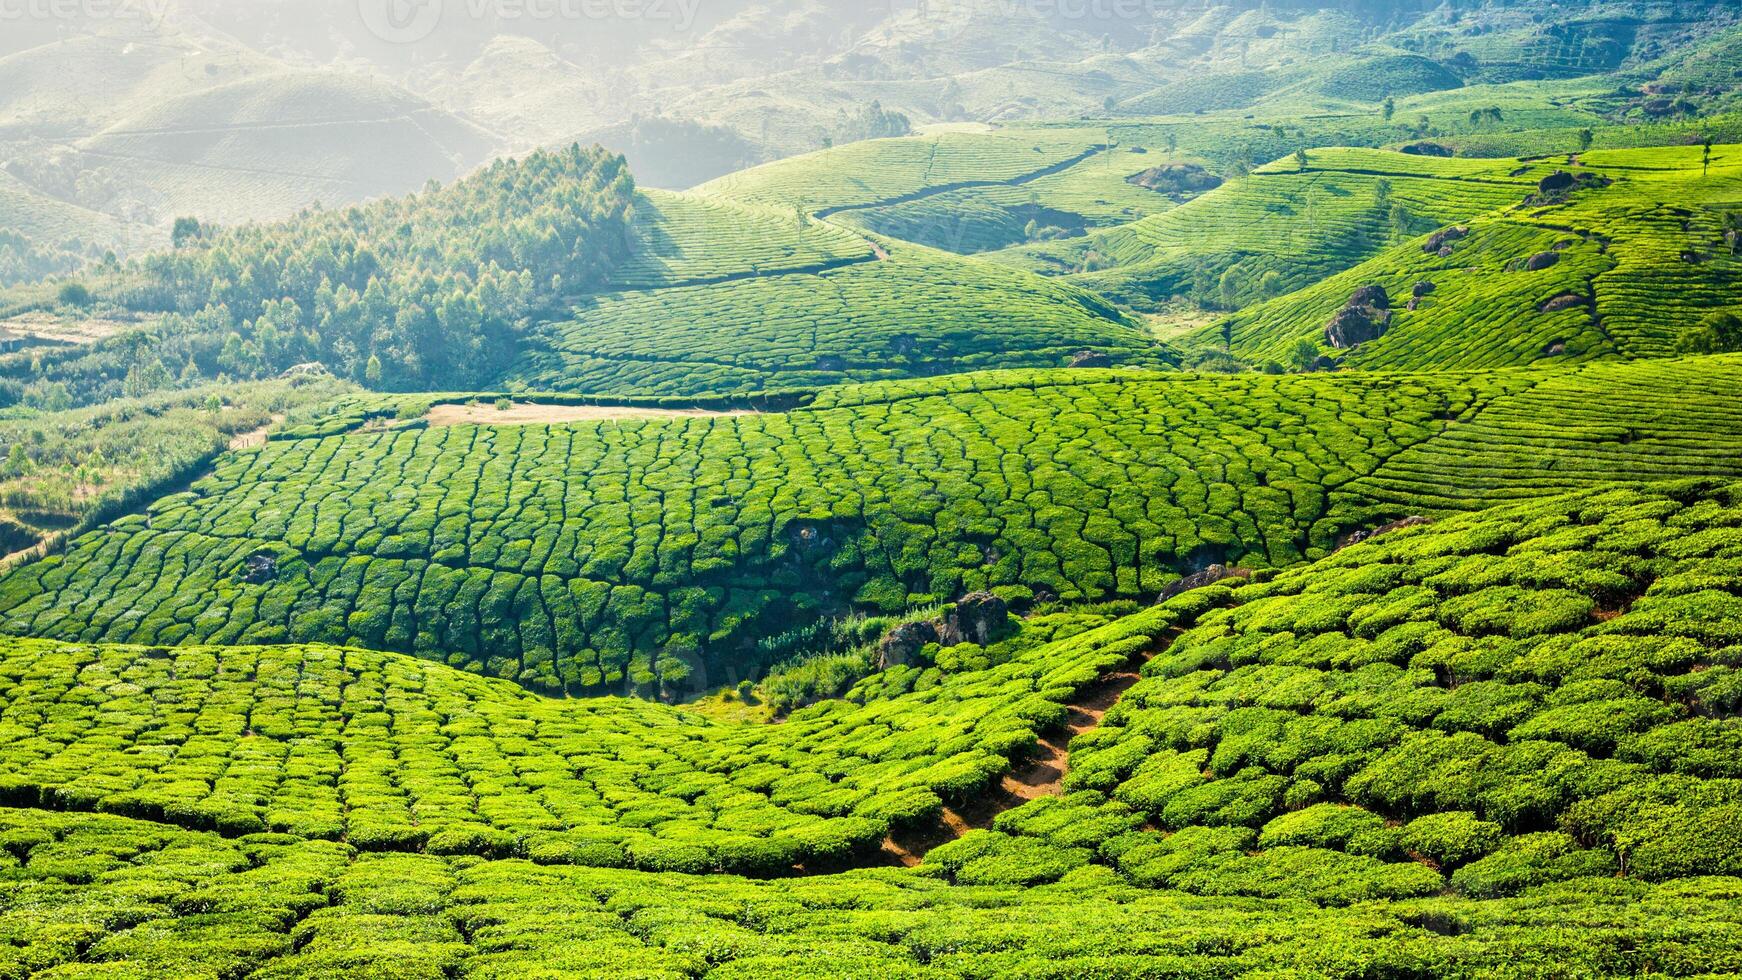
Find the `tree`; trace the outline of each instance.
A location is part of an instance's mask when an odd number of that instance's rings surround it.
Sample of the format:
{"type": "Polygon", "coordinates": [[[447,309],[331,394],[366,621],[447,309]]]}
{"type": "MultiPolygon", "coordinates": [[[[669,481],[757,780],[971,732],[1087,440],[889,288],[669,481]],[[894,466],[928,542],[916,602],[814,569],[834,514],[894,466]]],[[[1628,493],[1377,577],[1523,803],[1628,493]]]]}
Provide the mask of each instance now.
{"type": "Polygon", "coordinates": [[[1290,363],[1293,368],[1299,371],[1308,371],[1312,369],[1320,356],[1319,346],[1311,340],[1304,338],[1298,341],[1290,357],[1290,363]]]}
{"type": "Polygon", "coordinates": [[[1719,312],[1708,315],[1691,331],[1681,338],[1680,346],[1683,351],[1703,354],[1732,352],[1742,350],[1742,318],[1733,313],[1719,312]]]}
{"type": "Polygon", "coordinates": [[[1218,291],[1224,305],[1230,309],[1238,308],[1240,294],[1244,290],[1246,282],[1244,273],[1238,265],[1231,266],[1222,273],[1218,281],[1218,291]]]}
{"type": "Polygon", "coordinates": [[[82,283],[74,282],[66,282],[60,288],[57,295],[58,302],[64,306],[83,309],[91,305],[92,299],[90,292],[82,283]]]}
{"type": "Polygon", "coordinates": [[[1710,135],[1703,136],[1702,151],[1702,158],[1703,176],[1709,176],[1709,171],[1712,160],[1714,140],[1710,135]]]}
{"type": "Polygon", "coordinates": [[[1585,128],[1579,132],[1578,137],[1580,151],[1585,152],[1590,150],[1594,143],[1595,137],[1594,131],[1590,128],[1585,128]]]}
{"type": "Polygon", "coordinates": [[[372,354],[367,360],[364,373],[365,383],[372,385],[379,385],[382,375],[382,367],[380,359],[377,355],[372,354]]]}
{"type": "Polygon", "coordinates": [[[1268,270],[1260,277],[1257,284],[1257,290],[1264,299],[1271,299],[1281,295],[1286,287],[1281,274],[1275,270],[1268,270]]]}
{"type": "Polygon", "coordinates": [[[5,465],[5,475],[12,477],[26,476],[32,469],[32,462],[21,443],[14,443],[8,453],[5,465]]]}
{"type": "Polygon", "coordinates": [[[203,236],[203,229],[198,219],[191,217],[178,217],[174,222],[172,233],[172,247],[180,249],[203,236]]]}
{"type": "Polygon", "coordinates": [[[1409,237],[1413,224],[1413,216],[1405,206],[1400,201],[1392,206],[1389,213],[1389,222],[1393,231],[1397,237],[1404,238],[1409,237]]]}
{"type": "Polygon", "coordinates": [[[1388,123],[1392,121],[1396,112],[1396,102],[1394,98],[1387,96],[1382,104],[1382,117],[1384,121],[1388,123]]]}
{"type": "Polygon", "coordinates": [[[1301,148],[1296,150],[1293,157],[1298,171],[1303,173],[1306,171],[1309,161],[1309,155],[1305,149],[1301,148]]]}

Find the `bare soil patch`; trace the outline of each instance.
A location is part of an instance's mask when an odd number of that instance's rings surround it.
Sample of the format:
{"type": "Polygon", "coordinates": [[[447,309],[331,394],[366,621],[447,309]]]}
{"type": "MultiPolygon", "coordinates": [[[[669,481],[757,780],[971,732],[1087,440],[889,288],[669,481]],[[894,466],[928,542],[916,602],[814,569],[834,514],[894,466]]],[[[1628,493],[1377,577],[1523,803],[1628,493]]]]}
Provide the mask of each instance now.
{"type": "Polygon", "coordinates": [[[133,324],[113,319],[90,317],[74,319],[61,318],[47,313],[27,313],[0,321],[0,341],[30,339],[69,344],[91,343],[117,334],[133,324]]]}
{"type": "Polygon", "coordinates": [[[728,412],[647,408],[626,406],[552,405],[516,402],[504,409],[494,405],[448,404],[434,406],[425,417],[431,426],[478,425],[550,425],[585,421],[713,417],[727,417],[754,414],[740,411],[728,412]]]}
{"type": "Polygon", "coordinates": [[[273,415],[269,422],[253,430],[236,434],[228,444],[228,449],[232,451],[255,448],[265,445],[272,429],[286,420],[284,415],[273,415]]]}

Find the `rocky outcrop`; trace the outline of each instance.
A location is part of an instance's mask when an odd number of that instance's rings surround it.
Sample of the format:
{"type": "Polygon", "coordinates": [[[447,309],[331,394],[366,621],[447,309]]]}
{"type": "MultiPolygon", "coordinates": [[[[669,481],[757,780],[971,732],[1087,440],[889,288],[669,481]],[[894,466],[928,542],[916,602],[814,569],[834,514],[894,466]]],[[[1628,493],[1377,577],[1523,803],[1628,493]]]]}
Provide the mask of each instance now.
{"type": "Polygon", "coordinates": [[[1006,601],[988,592],[976,592],[963,597],[945,616],[939,634],[939,642],[947,646],[965,642],[970,642],[984,646],[994,642],[1008,626],[1009,610],[1006,601]]]}
{"type": "Polygon", "coordinates": [[[930,621],[900,624],[882,638],[879,644],[879,660],[880,670],[915,663],[926,646],[939,641],[938,631],[930,621]]]}
{"type": "Polygon", "coordinates": [[[1430,237],[1423,247],[1423,251],[1430,254],[1436,254],[1442,257],[1449,257],[1452,253],[1455,243],[1467,237],[1471,230],[1464,226],[1455,226],[1441,230],[1430,237]]]}
{"type": "Polygon", "coordinates": [[[1175,163],[1152,168],[1127,178],[1128,183],[1164,194],[1196,194],[1215,189],[1223,184],[1223,179],[1196,165],[1175,163]]]}
{"type": "Polygon", "coordinates": [[[1429,518],[1418,516],[1412,516],[1388,523],[1374,528],[1357,531],[1347,535],[1340,540],[1339,549],[1353,546],[1393,532],[1413,527],[1426,526],[1433,523],[1429,518]]]}
{"type": "Polygon", "coordinates": [[[1549,194],[1561,192],[1572,188],[1576,182],[1574,175],[1565,171],[1556,171],[1540,180],[1537,188],[1540,193],[1549,194]]]}
{"type": "Polygon", "coordinates": [[[1084,350],[1078,352],[1074,355],[1069,367],[1074,369],[1107,368],[1112,367],[1112,360],[1106,353],[1097,351],[1084,350]]]}
{"type": "Polygon", "coordinates": [[[987,592],[976,592],[963,597],[939,619],[901,624],[889,631],[878,643],[880,669],[919,663],[927,645],[935,643],[946,648],[967,642],[986,647],[1000,639],[1009,628],[1010,612],[1006,600],[987,592]]]}
{"type": "Polygon", "coordinates": [[[1158,604],[1163,603],[1181,594],[1210,586],[1229,579],[1249,580],[1253,573],[1250,569],[1234,568],[1221,564],[1214,564],[1203,570],[1184,577],[1164,587],[1158,598],[1158,604]]]}
{"type": "Polygon", "coordinates": [[[1388,330],[1392,317],[1390,297],[1384,287],[1370,284],[1357,290],[1343,309],[1335,315],[1325,329],[1326,341],[1335,349],[1349,349],[1379,338],[1388,330]]]}
{"type": "Polygon", "coordinates": [[[1406,154],[1420,156],[1449,158],[1454,156],[1455,152],[1452,148],[1445,145],[1428,141],[1422,141],[1402,146],[1399,151],[1406,154]]]}
{"type": "Polygon", "coordinates": [[[241,580],[248,584],[265,584],[274,580],[278,572],[278,564],[276,556],[266,553],[256,553],[246,559],[241,580]]]}
{"type": "Polygon", "coordinates": [[[1533,272],[1546,270],[1559,263],[1561,256],[1556,252],[1550,251],[1535,254],[1521,261],[1515,261],[1512,265],[1515,271],[1520,270],[1533,272]]]}
{"type": "Polygon", "coordinates": [[[1588,306],[1591,302],[1589,298],[1576,293],[1569,292],[1558,295],[1544,303],[1539,308],[1541,312],[1546,313],[1556,312],[1577,307],[1588,306]]]}

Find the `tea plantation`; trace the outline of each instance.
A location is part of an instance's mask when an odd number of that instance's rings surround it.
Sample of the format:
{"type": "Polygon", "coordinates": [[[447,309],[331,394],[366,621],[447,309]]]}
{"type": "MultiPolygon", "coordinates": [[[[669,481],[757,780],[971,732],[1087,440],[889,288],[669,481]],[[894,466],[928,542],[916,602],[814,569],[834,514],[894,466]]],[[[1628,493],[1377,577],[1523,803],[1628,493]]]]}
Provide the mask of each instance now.
{"type": "Polygon", "coordinates": [[[1323,327],[1359,287],[1380,284],[1395,298],[1393,320],[1384,335],[1340,355],[1343,364],[1375,369],[1479,368],[1604,357],[1660,357],[1682,350],[1705,318],[1742,308],[1736,285],[1742,266],[1727,234],[1726,209],[1742,199],[1742,148],[1717,146],[1708,170],[1699,147],[1585,153],[1569,172],[1609,182],[1575,190],[1561,200],[1536,207],[1518,197],[1505,208],[1410,241],[1310,288],[1237,314],[1196,338],[1247,358],[1284,358],[1302,340],[1324,343],[1323,327]]]}
{"type": "MultiPolygon", "coordinates": [[[[1090,351],[1124,365],[1166,368],[1177,362],[1177,355],[1100,297],[1029,273],[986,265],[917,246],[890,242],[879,257],[845,259],[804,270],[727,274],[709,281],[580,297],[562,320],[544,325],[530,336],[503,383],[539,390],[638,396],[684,396],[750,393],[990,368],[1065,367],[1079,352],[1090,351]]],[[[824,245],[850,233],[830,225],[812,225],[805,235],[818,235],[824,245]]],[[[789,242],[795,232],[785,227],[777,233],[789,242]]]]}
{"type": "Polygon", "coordinates": [[[1735,831],[1742,761],[1736,722],[1739,608],[1728,570],[1735,566],[1742,490],[1686,482],[1660,489],[1599,491],[1500,509],[1431,527],[1399,531],[1265,583],[1191,594],[1191,606],[1211,609],[1153,661],[1096,730],[1073,741],[1065,793],[1001,815],[997,832],[963,838],[930,856],[960,881],[988,874],[1047,881],[1086,861],[1102,861],[1138,883],[1202,893],[1307,897],[1338,903],[1455,891],[1475,897],[1506,896],[1549,881],[1619,874],[1649,880],[1742,872],[1735,831]]]}
{"type": "Polygon", "coordinates": [[[440,980],[447,978],[804,978],[867,976],[931,980],[1155,976],[1202,978],[1337,977],[1371,974],[1522,978],[1561,968],[1595,975],[1719,976],[1739,956],[1738,887],[1734,878],[1668,883],[1586,879],[1492,902],[1445,897],[1319,910],[1293,901],[1209,898],[1141,890],[1093,868],[1042,887],[959,886],[894,870],[767,881],[550,866],[528,862],[360,852],[344,844],[263,833],[232,839],[116,817],[0,809],[6,878],[0,921],[7,937],[0,968],[8,977],[369,978],[440,980]]]}
{"type": "Polygon", "coordinates": [[[726,725],[661,704],[625,699],[559,701],[533,697],[507,683],[400,656],[322,647],[153,648],[61,645],[32,640],[7,645],[2,666],[7,707],[0,711],[0,796],[13,805],[99,811],[235,835],[269,832],[348,842],[354,849],[494,857],[529,856],[538,861],[690,872],[781,873],[798,864],[824,868],[868,860],[894,824],[934,817],[945,800],[965,800],[996,778],[1064,714],[1064,700],[1154,642],[1151,632],[1093,617],[1060,616],[1034,623],[991,651],[997,666],[947,673],[916,666],[892,669],[836,700],[796,712],[781,725],[726,725]]]}
{"type": "Polygon", "coordinates": [[[326,642],[419,653],[537,688],[587,692],[714,684],[757,668],[756,638],[857,607],[891,612],[989,587],[1016,601],[1151,595],[1186,569],[1217,560],[1287,565],[1329,545],[1330,494],[1500,394],[1528,386],[1528,377],[1224,378],[1100,372],[999,373],[856,389],[791,413],[537,426],[414,428],[282,441],[222,459],[211,477],[0,582],[4,629],[25,635],[152,644],[326,642]],[[247,581],[255,556],[271,559],[271,574],[247,581]]]}
{"type": "Polygon", "coordinates": [[[1564,496],[1390,533],[1308,566],[1231,589],[1216,585],[1100,628],[1052,620],[1065,639],[1013,645],[1003,665],[953,672],[905,667],[778,726],[726,726],[644,701],[551,702],[435,664],[354,650],[91,647],[17,640],[5,650],[0,835],[0,923],[10,940],[0,959],[7,976],[388,977],[1003,977],[1152,976],[1225,977],[1730,975],[1742,959],[1741,888],[1737,869],[1735,528],[1742,523],[1742,487],[1685,483],[1564,496]],[[723,865],[765,876],[781,861],[867,853],[864,831],[935,814],[935,788],[968,795],[1061,719],[1073,692],[1119,664],[1150,659],[1098,728],[1073,740],[1062,795],[1033,801],[932,852],[920,868],[753,878],[694,874],[723,865]],[[986,762],[939,779],[953,740],[986,762]]]}

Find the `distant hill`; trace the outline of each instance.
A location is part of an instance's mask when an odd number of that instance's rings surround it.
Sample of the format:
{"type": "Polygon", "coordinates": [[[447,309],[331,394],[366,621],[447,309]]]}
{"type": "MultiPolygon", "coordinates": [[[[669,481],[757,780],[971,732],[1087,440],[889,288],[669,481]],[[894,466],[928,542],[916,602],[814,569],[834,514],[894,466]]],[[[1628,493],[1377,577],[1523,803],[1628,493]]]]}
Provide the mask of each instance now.
{"type": "Polygon", "coordinates": [[[96,165],[112,167],[164,197],[164,212],[228,224],[277,217],[316,202],[340,204],[418,188],[430,179],[451,180],[486,159],[493,145],[490,136],[393,86],[321,72],[293,72],[259,76],[162,101],[75,144],[82,157],[96,165]]]}

